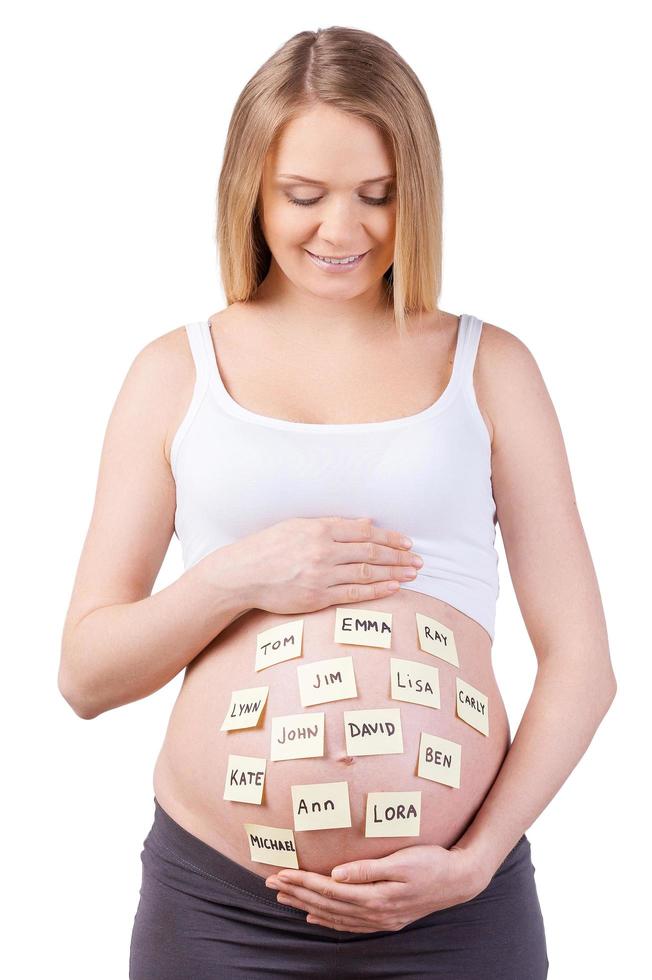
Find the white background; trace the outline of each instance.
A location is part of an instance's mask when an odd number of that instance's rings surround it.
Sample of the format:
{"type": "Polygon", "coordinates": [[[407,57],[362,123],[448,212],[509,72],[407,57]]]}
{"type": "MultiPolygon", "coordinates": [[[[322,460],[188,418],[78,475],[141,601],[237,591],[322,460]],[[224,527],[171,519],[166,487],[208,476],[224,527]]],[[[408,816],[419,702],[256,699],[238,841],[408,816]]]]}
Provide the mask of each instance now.
{"type": "MultiPolygon", "coordinates": [[[[140,851],[153,817],[152,771],[182,675],[151,697],[86,722],[77,717],[58,693],[56,681],[64,616],[92,506],[104,428],[122,380],[136,353],[156,336],[224,307],[214,246],[214,202],[225,134],[235,99],[260,64],[294,33],[337,24],[373,31],[388,40],[416,71],[430,97],[442,144],[445,181],[445,279],[440,304],[446,311],[471,313],[517,334],[536,356],[561,420],[579,505],[601,586],[619,692],[585,757],[528,833],[547,935],[551,980],[641,975],[648,965],[649,813],[642,800],[649,774],[650,682],[650,208],[649,52],[644,3],[549,2],[331,3],[326,6],[140,2],[74,3],[8,5],[4,12],[0,57],[3,96],[2,265],[3,527],[5,531],[3,892],[10,905],[1,957],[6,976],[106,980],[127,977],[128,949],[140,884],[140,851]]],[[[532,686],[536,661],[516,604],[499,535],[501,585],[493,660],[514,733],[532,686]]],[[[154,591],[183,573],[178,541],[174,539],[154,591]]]]}

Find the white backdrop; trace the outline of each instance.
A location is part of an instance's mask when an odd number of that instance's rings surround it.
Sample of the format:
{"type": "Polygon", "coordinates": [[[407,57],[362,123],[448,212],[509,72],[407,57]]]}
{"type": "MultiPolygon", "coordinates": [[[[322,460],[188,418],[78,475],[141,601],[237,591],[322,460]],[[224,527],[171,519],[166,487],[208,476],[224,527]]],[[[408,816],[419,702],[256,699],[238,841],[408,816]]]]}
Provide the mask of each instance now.
{"type": "MultiPolygon", "coordinates": [[[[445,182],[445,254],[442,309],[473,314],[517,334],[533,351],[555,404],[565,436],[578,503],[600,581],[619,691],[582,762],[528,833],[548,942],[551,980],[641,975],[647,967],[650,863],[644,792],[649,749],[650,364],[650,203],[649,52],[644,3],[550,2],[339,3],[318,7],[296,3],[218,8],[216,3],[77,2],[15,4],[4,12],[0,64],[3,85],[2,292],[3,507],[5,544],[3,884],[10,906],[0,958],[5,976],[108,980],[127,977],[128,948],[140,883],[140,849],[153,818],[152,772],[182,675],[154,695],[86,722],[77,717],[56,690],[62,625],[92,507],[104,427],[127,369],[137,352],[156,336],[224,307],[213,240],[215,193],[228,119],[243,84],[272,52],[297,31],[338,24],[372,31],[387,39],[413,67],[429,94],[442,142],[445,182]]],[[[536,660],[515,600],[499,534],[501,585],[493,659],[514,733],[534,680],[536,660]]],[[[183,573],[178,542],[174,538],[154,591],[183,573]]]]}

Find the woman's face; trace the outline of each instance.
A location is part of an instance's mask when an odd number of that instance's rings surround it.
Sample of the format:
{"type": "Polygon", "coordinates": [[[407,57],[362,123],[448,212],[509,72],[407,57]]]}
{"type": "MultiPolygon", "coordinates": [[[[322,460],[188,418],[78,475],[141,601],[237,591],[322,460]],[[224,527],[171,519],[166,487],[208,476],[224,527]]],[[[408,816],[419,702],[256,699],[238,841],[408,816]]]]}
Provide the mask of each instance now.
{"type": "Polygon", "coordinates": [[[325,298],[348,299],[379,287],[383,276],[393,261],[395,229],[395,175],[393,158],[378,130],[367,121],[320,103],[288,124],[266,158],[258,204],[263,233],[272,254],[271,277],[282,274],[299,289],[325,298]],[[313,257],[340,257],[363,256],[351,264],[328,265],[313,257]]]}

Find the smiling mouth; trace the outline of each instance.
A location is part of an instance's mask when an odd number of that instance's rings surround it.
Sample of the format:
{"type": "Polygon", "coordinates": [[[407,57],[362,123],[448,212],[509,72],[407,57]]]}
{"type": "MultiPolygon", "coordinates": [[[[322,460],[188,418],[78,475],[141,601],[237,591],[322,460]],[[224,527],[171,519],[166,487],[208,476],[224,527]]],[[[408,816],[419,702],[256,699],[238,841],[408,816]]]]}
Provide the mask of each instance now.
{"type": "Polygon", "coordinates": [[[329,265],[341,267],[354,265],[358,263],[370,250],[352,255],[339,257],[335,256],[331,256],[319,255],[307,249],[305,251],[315,260],[324,265],[329,265]]]}

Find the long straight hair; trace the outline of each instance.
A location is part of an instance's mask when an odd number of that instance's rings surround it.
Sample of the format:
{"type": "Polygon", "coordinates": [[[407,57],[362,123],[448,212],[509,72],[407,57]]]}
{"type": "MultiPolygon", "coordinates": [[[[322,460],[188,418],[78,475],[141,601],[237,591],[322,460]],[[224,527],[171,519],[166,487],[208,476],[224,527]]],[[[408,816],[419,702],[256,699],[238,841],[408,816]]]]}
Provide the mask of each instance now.
{"type": "Polygon", "coordinates": [[[394,155],[396,178],[396,227],[393,262],[384,275],[386,293],[399,334],[405,330],[409,313],[436,311],[441,288],[443,184],[439,139],[434,117],[426,94],[417,76],[389,43],[373,34],[352,28],[337,27],[301,32],[289,39],[257,71],[246,84],[235,105],[229,125],[217,194],[216,242],[223,286],[228,304],[249,300],[268,272],[271,256],[258,220],[257,204],[266,156],[288,122],[316,104],[323,103],[365,119],[376,126],[394,155]]]}

